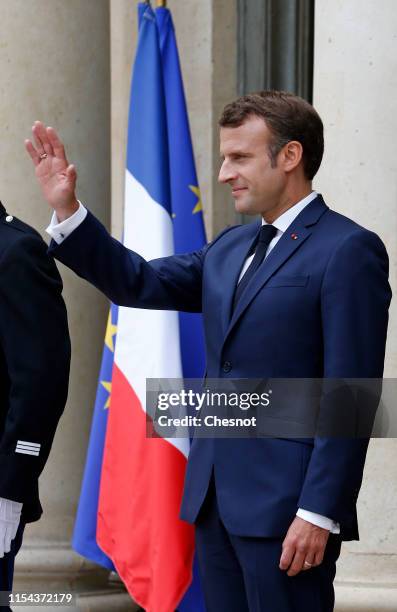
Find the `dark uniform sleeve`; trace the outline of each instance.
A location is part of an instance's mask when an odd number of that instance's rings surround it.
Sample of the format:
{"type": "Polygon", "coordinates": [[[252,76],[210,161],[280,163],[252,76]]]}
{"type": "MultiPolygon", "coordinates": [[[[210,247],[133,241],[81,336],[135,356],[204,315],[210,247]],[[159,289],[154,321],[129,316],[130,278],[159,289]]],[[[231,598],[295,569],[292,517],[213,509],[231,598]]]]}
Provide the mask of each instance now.
{"type": "Polygon", "coordinates": [[[66,310],[61,294],[62,282],[54,261],[46,252],[46,245],[39,235],[21,232],[20,236],[3,252],[0,261],[0,380],[2,388],[0,392],[0,433],[0,496],[28,504],[38,497],[38,478],[44,467],[50,451],[57,424],[66,404],[70,362],[70,346],[66,310]]]}

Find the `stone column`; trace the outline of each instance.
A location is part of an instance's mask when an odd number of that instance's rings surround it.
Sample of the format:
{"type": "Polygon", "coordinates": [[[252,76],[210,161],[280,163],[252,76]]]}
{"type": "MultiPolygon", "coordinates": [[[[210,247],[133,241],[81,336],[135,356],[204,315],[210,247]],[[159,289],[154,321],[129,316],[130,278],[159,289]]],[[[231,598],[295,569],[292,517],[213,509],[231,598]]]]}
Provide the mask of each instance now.
{"type": "MultiPolygon", "coordinates": [[[[394,139],[397,129],[397,116],[395,110],[397,91],[397,36],[396,3],[392,0],[342,1],[316,0],[314,102],[325,123],[325,155],[322,167],[315,181],[315,187],[323,193],[329,205],[379,234],[385,243],[390,257],[390,277],[392,288],[396,288],[397,245],[395,231],[397,221],[396,160],[394,139]]],[[[395,526],[397,501],[396,475],[397,445],[395,440],[373,440],[370,444],[363,485],[359,500],[359,517],[361,542],[345,543],[337,572],[337,611],[356,610],[362,612],[390,610],[397,610],[397,535],[395,526]]],[[[385,369],[385,377],[397,376],[397,336],[396,303],[394,298],[391,309],[385,369]]]]}
{"type": "MultiPolygon", "coordinates": [[[[110,77],[109,54],[109,0],[12,0],[0,0],[0,72],[1,108],[0,169],[1,199],[9,212],[18,216],[43,233],[51,215],[37,187],[31,162],[24,150],[24,138],[29,137],[32,121],[39,119],[57,128],[66,145],[68,156],[77,166],[79,178],[79,196],[107,226],[110,219],[110,77]]],[[[73,353],[68,404],[58,430],[51,455],[40,481],[44,515],[40,522],[27,526],[22,551],[17,557],[15,589],[26,588],[33,591],[75,587],[86,578],[93,584],[107,584],[107,572],[100,572],[71,551],[70,544],[85,457],[94,401],[108,305],[104,297],[63,267],[59,266],[64,282],[64,296],[68,311],[73,353]]]]}

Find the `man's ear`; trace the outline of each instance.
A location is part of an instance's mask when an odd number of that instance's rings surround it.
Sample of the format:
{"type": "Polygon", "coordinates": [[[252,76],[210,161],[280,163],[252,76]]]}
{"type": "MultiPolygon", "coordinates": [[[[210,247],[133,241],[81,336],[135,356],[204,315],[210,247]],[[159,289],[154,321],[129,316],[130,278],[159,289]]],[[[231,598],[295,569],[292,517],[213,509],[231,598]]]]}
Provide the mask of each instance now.
{"type": "Polygon", "coordinates": [[[296,168],[302,160],[303,154],[303,148],[300,142],[296,141],[289,141],[283,148],[280,152],[281,162],[283,167],[286,172],[290,172],[296,168]]]}

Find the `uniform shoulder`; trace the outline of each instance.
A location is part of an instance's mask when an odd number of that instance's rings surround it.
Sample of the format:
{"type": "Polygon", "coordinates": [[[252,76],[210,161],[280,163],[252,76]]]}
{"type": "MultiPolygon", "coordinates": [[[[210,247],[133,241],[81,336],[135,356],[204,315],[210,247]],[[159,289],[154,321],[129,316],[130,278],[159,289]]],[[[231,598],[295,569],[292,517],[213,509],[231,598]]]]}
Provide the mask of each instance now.
{"type": "Polygon", "coordinates": [[[7,212],[0,216],[0,256],[4,254],[8,249],[13,247],[18,248],[19,244],[23,249],[23,245],[28,244],[35,245],[41,250],[46,250],[47,246],[39,233],[32,227],[13,215],[7,212]]]}
{"type": "Polygon", "coordinates": [[[42,238],[38,231],[12,214],[7,212],[0,216],[0,230],[2,233],[3,239],[9,239],[10,241],[19,239],[24,235],[32,236],[42,240],[42,238]]]}

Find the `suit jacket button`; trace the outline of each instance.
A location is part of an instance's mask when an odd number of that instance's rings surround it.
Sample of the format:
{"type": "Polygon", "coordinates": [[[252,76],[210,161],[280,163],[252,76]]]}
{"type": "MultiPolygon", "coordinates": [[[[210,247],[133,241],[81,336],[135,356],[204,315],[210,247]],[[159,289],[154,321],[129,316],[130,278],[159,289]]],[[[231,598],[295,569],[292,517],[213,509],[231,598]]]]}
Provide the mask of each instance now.
{"type": "Polygon", "coordinates": [[[232,364],[228,361],[225,361],[223,365],[223,371],[226,373],[230,372],[232,368],[232,364]]]}
{"type": "Polygon", "coordinates": [[[9,223],[13,221],[13,216],[9,215],[7,215],[5,220],[9,223]]]}

